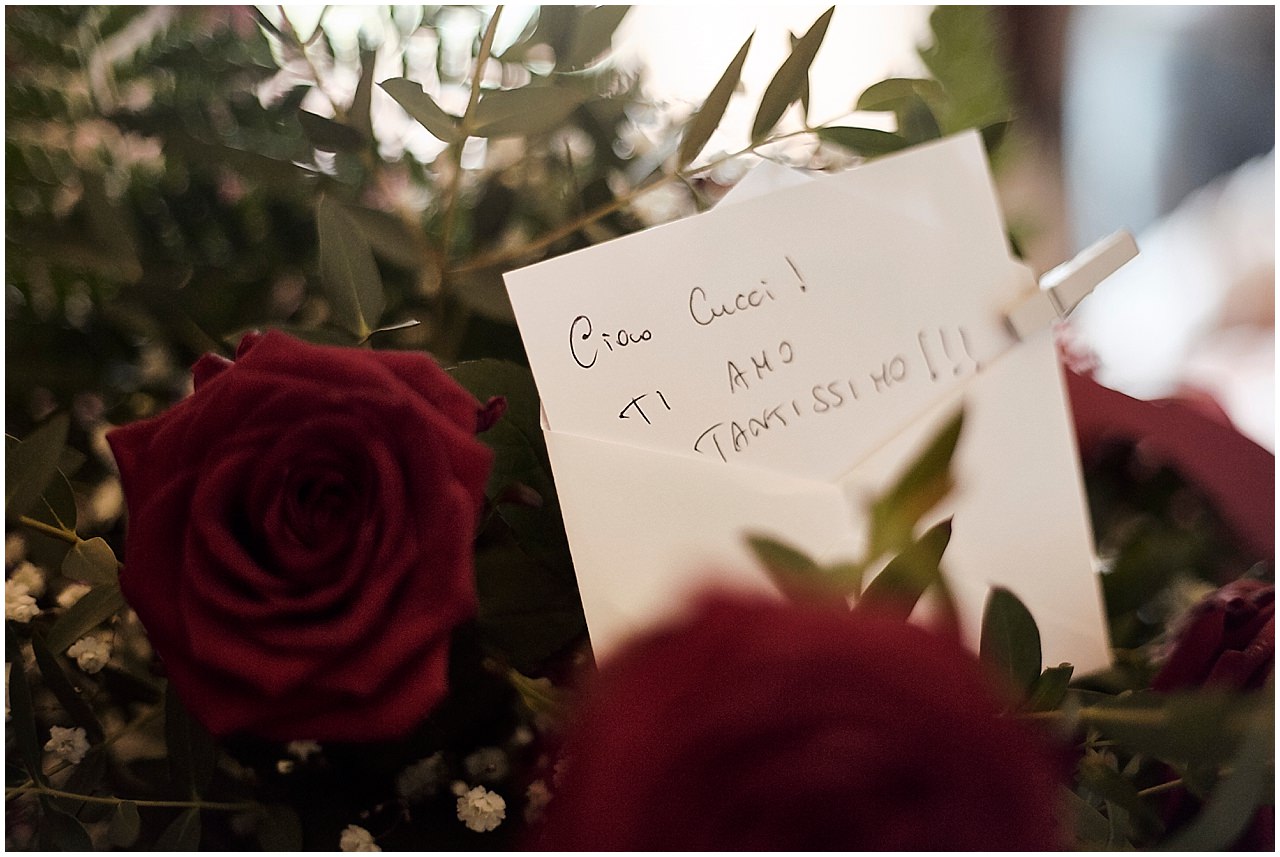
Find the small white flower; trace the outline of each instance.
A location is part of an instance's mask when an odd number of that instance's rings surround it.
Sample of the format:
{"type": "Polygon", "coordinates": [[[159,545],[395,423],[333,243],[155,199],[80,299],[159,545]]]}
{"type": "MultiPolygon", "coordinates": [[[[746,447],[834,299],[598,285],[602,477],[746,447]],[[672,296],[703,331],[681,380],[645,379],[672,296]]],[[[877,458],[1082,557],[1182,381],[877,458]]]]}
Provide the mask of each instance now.
{"type": "Polygon", "coordinates": [[[525,822],[534,823],[542,818],[545,808],[551,799],[552,795],[545,781],[538,779],[529,784],[526,793],[526,805],[524,811],[525,822]]]}
{"type": "Polygon", "coordinates": [[[489,791],[482,786],[473,788],[457,799],[457,816],[473,832],[487,832],[496,828],[505,819],[506,802],[499,794],[489,791]]]}
{"type": "Polygon", "coordinates": [[[447,777],[447,767],[441,752],[421,759],[405,768],[396,778],[396,791],[401,798],[411,803],[424,801],[437,793],[447,777]]]}
{"type": "Polygon", "coordinates": [[[456,780],[451,783],[450,788],[451,793],[460,797],[466,795],[468,791],[468,787],[466,783],[460,780],[456,780]]]}
{"type": "Polygon", "coordinates": [[[518,747],[526,746],[533,743],[536,738],[535,732],[525,725],[519,725],[513,732],[510,740],[512,744],[518,747]]]}
{"type": "Polygon", "coordinates": [[[44,594],[46,587],[44,571],[32,563],[24,561],[18,564],[11,574],[9,579],[26,585],[30,595],[38,599],[44,594]]]}
{"type": "Polygon", "coordinates": [[[80,669],[89,674],[94,674],[102,670],[110,660],[111,654],[111,644],[106,638],[91,635],[80,639],[67,649],[67,655],[75,660],[80,669]]]}
{"type": "Polygon", "coordinates": [[[79,727],[67,728],[54,725],[51,729],[51,739],[43,746],[45,750],[51,752],[57,757],[74,765],[79,763],[87,752],[90,746],[84,729],[79,727]]]}
{"type": "Polygon", "coordinates": [[[6,565],[14,564],[20,561],[25,557],[26,545],[25,539],[21,534],[15,533],[6,534],[5,545],[5,559],[6,565]]]}
{"type": "Polygon", "coordinates": [[[322,749],[321,745],[313,740],[297,740],[288,742],[285,748],[287,753],[305,764],[312,755],[320,753],[322,749]]]}
{"type": "Polygon", "coordinates": [[[36,603],[36,599],[30,594],[29,589],[24,583],[10,579],[6,581],[6,619],[24,623],[30,622],[33,617],[39,614],[40,610],[36,603]]]}
{"type": "Polygon", "coordinates": [[[463,762],[464,769],[471,780],[488,783],[496,783],[505,778],[509,771],[509,765],[506,753],[498,747],[485,747],[474,752],[465,758],[463,762]]]}
{"type": "Polygon", "coordinates": [[[295,761],[291,759],[281,759],[276,762],[276,769],[279,774],[286,775],[292,773],[296,765],[295,761]]]}
{"type": "Polygon", "coordinates": [[[344,852],[376,852],[382,850],[374,841],[371,833],[364,828],[356,825],[349,825],[341,832],[339,844],[340,850],[344,852]]]}
{"type": "Polygon", "coordinates": [[[79,601],[79,600],[92,589],[89,585],[81,583],[71,583],[61,590],[56,599],[57,604],[63,608],[69,608],[79,601]]]}

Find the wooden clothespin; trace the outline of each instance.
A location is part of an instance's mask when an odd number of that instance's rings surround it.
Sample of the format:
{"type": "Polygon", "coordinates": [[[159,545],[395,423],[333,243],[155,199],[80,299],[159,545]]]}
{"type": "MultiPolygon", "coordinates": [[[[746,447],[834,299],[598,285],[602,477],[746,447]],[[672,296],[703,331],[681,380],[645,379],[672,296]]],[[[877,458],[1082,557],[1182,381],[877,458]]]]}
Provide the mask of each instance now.
{"type": "Polygon", "coordinates": [[[1068,261],[1046,272],[1039,280],[1040,289],[1022,299],[1005,317],[1006,323],[1015,337],[1021,340],[1045,328],[1055,321],[1067,318],[1079,303],[1095,289],[1097,285],[1137,255],[1138,249],[1132,234],[1126,230],[1120,230],[1092,244],[1068,261]]]}

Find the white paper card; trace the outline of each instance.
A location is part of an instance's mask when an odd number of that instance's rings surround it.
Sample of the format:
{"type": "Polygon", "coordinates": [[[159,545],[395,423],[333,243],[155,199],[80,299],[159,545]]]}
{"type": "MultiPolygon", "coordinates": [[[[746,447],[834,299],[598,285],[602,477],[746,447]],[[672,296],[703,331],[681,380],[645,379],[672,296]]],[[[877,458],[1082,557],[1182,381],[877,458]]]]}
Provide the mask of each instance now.
{"type": "MultiPolygon", "coordinates": [[[[865,505],[910,459],[935,426],[964,399],[968,417],[956,463],[961,485],[947,511],[955,513],[954,536],[943,563],[972,640],[989,586],[1005,585],[1017,592],[1041,624],[1046,663],[1071,661],[1082,671],[1106,665],[1108,655],[1078,468],[1054,350],[1049,334],[1016,345],[1004,325],[1003,310],[1036,286],[1028,270],[1010,259],[981,144],[971,133],[912,150],[835,177],[783,187],[691,218],[509,273],[506,281],[543,402],[551,457],[593,643],[599,654],[631,630],[679,609],[688,592],[713,580],[762,587],[769,583],[743,544],[744,533],[761,530],[828,559],[857,557],[865,531],[865,505]]],[[[792,181],[775,175],[748,185],[788,185],[792,181]]]]}

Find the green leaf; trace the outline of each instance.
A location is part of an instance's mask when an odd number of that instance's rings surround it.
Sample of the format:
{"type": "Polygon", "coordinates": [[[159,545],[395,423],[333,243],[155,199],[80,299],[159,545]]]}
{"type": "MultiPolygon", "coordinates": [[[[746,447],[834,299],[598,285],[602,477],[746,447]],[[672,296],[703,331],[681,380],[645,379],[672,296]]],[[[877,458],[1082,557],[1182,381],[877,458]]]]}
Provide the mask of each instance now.
{"type": "MultiPolygon", "coordinates": [[[[810,105],[810,87],[807,73],[804,83],[798,99],[801,105],[803,117],[806,123],[808,122],[810,105]]],[[[794,51],[801,38],[788,31],[789,46],[790,50],[794,51]]]]}
{"type": "Polygon", "coordinates": [[[56,654],[61,654],[74,643],[124,608],[125,601],[118,585],[101,585],[93,588],[63,614],[50,630],[47,640],[50,650],[56,654]]]}
{"type": "Polygon", "coordinates": [[[926,531],[920,538],[887,564],[881,572],[873,578],[857,602],[854,610],[860,612],[872,611],[880,615],[895,615],[905,620],[909,616],[924,593],[932,586],[942,596],[944,609],[950,614],[955,614],[949,592],[939,567],[952,533],[951,519],[947,519],[926,531]]]}
{"type": "Polygon", "coordinates": [[[915,144],[938,138],[943,135],[934,114],[936,106],[945,102],[945,93],[936,81],[921,79],[891,78],[873,85],[863,92],[859,98],[855,109],[876,112],[890,111],[894,113],[898,124],[898,135],[910,143],[915,144]]]}
{"type": "Polygon", "coordinates": [[[1021,696],[1025,694],[1041,675],[1041,648],[1040,635],[1034,618],[1021,601],[1009,589],[994,586],[989,595],[984,609],[980,640],[980,659],[994,670],[1008,686],[1021,696]]]}
{"type": "Polygon", "coordinates": [[[909,145],[908,140],[898,134],[867,128],[843,126],[833,126],[818,129],[817,134],[821,140],[841,146],[862,157],[869,158],[901,150],[909,145]]]}
{"type": "Polygon", "coordinates": [[[265,806],[258,820],[256,835],[262,851],[280,851],[299,852],[303,850],[303,835],[301,821],[296,811],[287,805],[275,804],[265,806]]]}
{"type": "Polygon", "coordinates": [[[166,687],[165,698],[165,739],[171,779],[176,790],[185,799],[198,799],[207,787],[214,774],[217,758],[217,749],[213,739],[205,729],[191,718],[170,682],[166,687]]]}
{"type": "Polygon", "coordinates": [[[900,552],[913,542],[912,535],[917,522],[952,489],[951,463],[963,424],[962,410],[945,424],[901,476],[871,507],[871,546],[869,559],[873,560],[887,553],[900,552]]]}
{"type": "Polygon", "coordinates": [[[763,535],[749,534],[747,538],[748,545],[780,591],[791,600],[799,602],[817,602],[845,607],[845,593],[840,592],[836,580],[817,563],[805,554],[790,546],[763,535]]]}
{"type": "Polygon", "coordinates": [[[873,112],[896,112],[904,102],[920,99],[927,102],[938,103],[945,99],[945,93],[940,84],[933,80],[918,78],[889,78],[871,85],[859,96],[854,110],[873,112]]]}
{"type": "Polygon", "coordinates": [[[65,446],[70,423],[69,414],[60,413],[28,435],[18,446],[7,452],[5,466],[6,488],[6,519],[13,520],[29,512],[39,499],[56,472],[57,464],[65,446]]]}
{"type": "Polygon", "coordinates": [[[104,740],[105,734],[101,725],[90,706],[78,692],[53,653],[49,648],[42,635],[37,632],[32,636],[32,644],[35,658],[45,684],[54,695],[75,724],[85,730],[88,739],[92,744],[97,744],[104,740]]]}
{"type": "Polygon", "coordinates": [[[69,579],[88,583],[94,586],[118,584],[118,561],[113,551],[104,539],[96,537],[85,541],[78,541],[69,551],[63,561],[61,568],[61,574],[69,579]]]}
{"type": "Polygon", "coordinates": [[[1144,801],[1133,782],[1109,766],[1103,759],[1095,755],[1082,758],[1076,770],[1080,786],[1109,803],[1121,808],[1127,813],[1129,822],[1137,827],[1138,831],[1156,835],[1164,827],[1153,808],[1144,801]]]}
{"type": "Polygon", "coordinates": [[[754,31],[745,41],[697,111],[687,123],[678,153],[678,168],[682,169],[694,160],[718,127],[730,101],[740,82],[741,72],[754,36],[754,31]]]}
{"type": "Polygon", "coordinates": [[[537,670],[544,666],[548,659],[562,652],[585,632],[586,626],[575,580],[571,568],[551,570],[544,564],[533,560],[524,545],[518,546],[509,543],[479,551],[475,558],[476,589],[479,602],[477,620],[484,644],[502,653],[505,660],[519,670],[537,670]]]}
{"type": "Polygon", "coordinates": [[[1065,699],[1074,668],[1071,664],[1063,663],[1056,667],[1046,668],[1032,685],[1027,697],[1026,710],[1034,712],[1043,712],[1056,710],[1065,699]]]}
{"type": "Polygon", "coordinates": [[[1102,850],[1110,836],[1110,824],[1107,818],[1094,806],[1069,789],[1063,786],[1061,793],[1065,810],[1068,815],[1067,824],[1074,832],[1077,850],[1102,850]]]}
{"type": "Polygon", "coordinates": [[[937,6],[929,18],[933,37],[932,44],[918,52],[932,76],[946,93],[945,103],[938,113],[943,131],[949,135],[968,128],[981,128],[1009,118],[1009,90],[1004,69],[1000,60],[1003,53],[1000,35],[995,26],[991,8],[977,6],[937,6]]]}
{"type": "Polygon", "coordinates": [[[360,75],[347,115],[349,125],[367,141],[373,140],[373,133],[371,115],[372,87],[376,61],[376,49],[360,50],[360,75]]]}
{"type": "Polygon", "coordinates": [[[65,474],[60,468],[49,481],[36,506],[29,511],[28,515],[32,518],[68,532],[75,532],[77,521],[77,512],[74,493],[65,474]]]}
{"type": "Polygon", "coordinates": [[[190,808],[185,810],[172,821],[161,834],[152,850],[159,851],[199,851],[201,833],[201,822],[199,809],[190,808]]]}
{"type": "Polygon", "coordinates": [[[809,69],[824,38],[835,9],[834,5],[821,15],[810,28],[795,44],[791,53],[779,68],[764,92],[752,126],[751,137],[753,144],[764,140],[790,105],[800,98],[806,88],[809,69]]]}
{"type": "Polygon", "coordinates": [[[125,800],[115,806],[108,828],[107,837],[111,844],[121,849],[129,849],[136,841],[140,831],[140,819],[137,807],[134,802],[125,800]]]}
{"type": "Polygon", "coordinates": [[[6,622],[6,667],[8,671],[7,687],[9,692],[10,720],[6,729],[7,736],[13,736],[19,753],[29,775],[39,784],[45,784],[42,765],[42,751],[38,736],[30,687],[25,672],[23,656],[12,623],[6,622]]]}
{"type": "Polygon", "coordinates": [[[382,281],[368,242],[354,220],[337,201],[323,195],[317,206],[317,219],[320,249],[320,273],[325,292],[338,323],[361,339],[367,337],[382,315],[385,305],[382,281]]]}
{"type": "Polygon", "coordinates": [[[570,69],[579,68],[589,64],[610,48],[614,33],[631,7],[627,5],[604,5],[592,7],[582,12],[575,26],[568,50],[563,58],[557,58],[557,69],[570,69]]]}
{"type": "Polygon", "coordinates": [[[87,852],[93,850],[92,841],[84,827],[77,819],[57,808],[50,799],[42,795],[40,800],[42,811],[39,833],[39,842],[42,850],[51,851],[72,851],[87,852]]]}
{"type": "Polygon", "coordinates": [[[509,136],[531,136],[551,130],[561,124],[578,106],[592,97],[592,92],[577,87],[545,85],[531,85],[517,89],[489,91],[482,95],[476,106],[470,131],[472,135],[489,138],[509,136]]]}
{"type": "Polygon", "coordinates": [[[1274,687],[1270,685],[1264,693],[1270,700],[1270,717],[1264,711],[1246,732],[1238,753],[1229,765],[1230,769],[1210,795],[1204,808],[1196,818],[1161,845],[1161,850],[1180,851],[1221,851],[1236,845],[1252,820],[1258,807],[1266,803],[1274,782],[1274,687]]]}
{"type": "Polygon", "coordinates": [[[1209,691],[1174,694],[1141,691],[1117,697],[1097,699],[1079,708],[1075,715],[1081,724],[1096,729],[1103,737],[1112,739],[1131,752],[1140,753],[1176,766],[1220,764],[1231,758],[1246,734],[1260,722],[1274,719],[1274,703],[1265,693],[1246,695],[1209,691]]]}
{"type": "Polygon", "coordinates": [[[297,115],[300,124],[304,132],[316,148],[332,152],[358,152],[368,145],[368,141],[362,133],[331,118],[321,116],[301,109],[297,115]]]}
{"type": "Polygon", "coordinates": [[[380,86],[389,95],[413,118],[426,128],[431,134],[446,143],[455,144],[463,142],[465,138],[458,126],[458,118],[444,111],[429,94],[425,92],[420,84],[404,78],[396,78],[381,82],[380,86]]]}

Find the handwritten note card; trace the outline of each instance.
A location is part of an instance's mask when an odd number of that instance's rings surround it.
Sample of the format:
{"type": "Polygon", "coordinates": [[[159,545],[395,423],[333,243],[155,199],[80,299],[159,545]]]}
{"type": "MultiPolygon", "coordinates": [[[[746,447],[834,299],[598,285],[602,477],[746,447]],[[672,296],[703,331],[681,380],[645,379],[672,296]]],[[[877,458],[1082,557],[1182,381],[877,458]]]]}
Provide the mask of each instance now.
{"type": "MultiPolygon", "coordinates": [[[[836,176],[777,189],[704,214],[509,273],[507,285],[543,402],[549,444],[593,641],[598,651],[635,626],[678,608],[684,593],[712,578],[759,586],[764,576],[741,546],[746,530],[763,530],[822,555],[857,548],[866,498],[911,455],[909,440],[923,435],[942,410],[1021,365],[1038,346],[1014,343],[1002,312],[1036,286],[1028,270],[1011,259],[978,135],[961,135],[836,176]],[[672,502],[675,494],[701,498],[698,509],[672,502]],[[618,559],[634,551],[643,561],[618,559]]],[[[1057,656],[1093,667],[1106,661],[1105,644],[1069,430],[1049,432],[1058,509],[1068,512],[1068,569],[1055,569],[1075,591],[1076,610],[1057,656]]],[[[1062,430],[1066,419],[1051,343],[1039,346],[1040,378],[983,394],[988,412],[1030,404],[1062,430]],[[1052,394],[1025,395],[1028,382],[1052,394]]],[[[1004,538],[999,508],[969,514],[975,543],[1004,538]]],[[[999,569],[969,587],[978,609],[999,569]]],[[[992,437],[1018,428],[1016,422],[983,430],[992,437]]],[[[947,572],[966,562],[949,550],[947,572]]],[[[1031,486],[1039,482],[1029,471],[1013,476],[1031,486]]]]}

